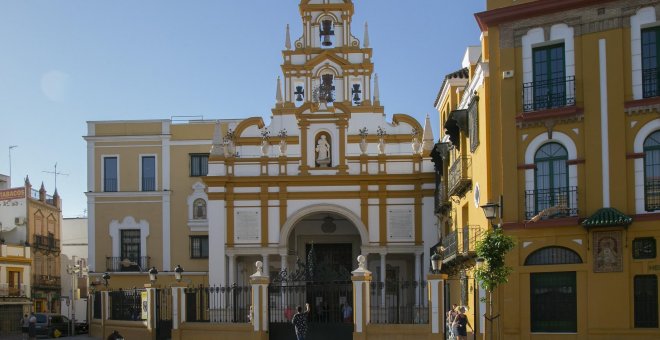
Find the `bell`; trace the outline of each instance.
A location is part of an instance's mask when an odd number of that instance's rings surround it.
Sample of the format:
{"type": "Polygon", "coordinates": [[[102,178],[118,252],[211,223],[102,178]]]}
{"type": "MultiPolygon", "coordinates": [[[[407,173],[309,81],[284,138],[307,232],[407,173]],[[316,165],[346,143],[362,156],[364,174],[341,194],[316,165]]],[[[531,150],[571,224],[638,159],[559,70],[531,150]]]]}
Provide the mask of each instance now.
{"type": "Polygon", "coordinates": [[[354,92],[353,101],[355,104],[359,104],[360,100],[360,98],[358,94],[359,93],[355,93],[354,92]]]}
{"type": "Polygon", "coordinates": [[[330,20],[323,20],[321,23],[322,25],[320,29],[320,35],[322,38],[322,45],[325,46],[331,46],[332,44],[332,40],[331,42],[330,36],[334,35],[334,31],[332,29],[332,21],[330,20]]]}
{"type": "Polygon", "coordinates": [[[329,35],[323,35],[323,39],[322,44],[324,46],[331,46],[332,44],[331,40],[329,35]]]}
{"type": "Polygon", "coordinates": [[[303,86],[296,86],[296,90],[294,93],[296,96],[296,101],[301,102],[299,101],[303,101],[304,91],[303,86]]]}

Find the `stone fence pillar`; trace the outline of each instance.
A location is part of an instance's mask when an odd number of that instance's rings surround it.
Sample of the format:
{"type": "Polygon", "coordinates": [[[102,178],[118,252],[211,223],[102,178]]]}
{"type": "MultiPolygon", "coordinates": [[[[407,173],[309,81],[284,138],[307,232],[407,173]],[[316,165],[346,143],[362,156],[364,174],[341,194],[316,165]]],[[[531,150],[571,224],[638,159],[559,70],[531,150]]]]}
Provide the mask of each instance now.
{"type": "Polygon", "coordinates": [[[268,286],[270,282],[268,275],[263,273],[263,264],[260,260],[255,263],[256,267],[256,272],[250,276],[250,283],[252,287],[252,303],[250,317],[254,332],[258,332],[258,339],[268,339],[268,328],[269,324],[268,313],[268,286]]]}
{"type": "Polygon", "coordinates": [[[444,284],[449,275],[445,274],[428,274],[427,278],[428,282],[429,296],[430,304],[429,302],[430,316],[431,330],[433,334],[441,333],[444,337],[445,329],[444,296],[444,284]]]}
{"type": "Polygon", "coordinates": [[[353,340],[366,339],[366,325],[370,323],[370,284],[372,279],[371,272],[366,269],[366,257],[362,255],[357,256],[358,268],[352,272],[353,293],[354,299],[353,303],[354,307],[354,325],[353,340]]]}

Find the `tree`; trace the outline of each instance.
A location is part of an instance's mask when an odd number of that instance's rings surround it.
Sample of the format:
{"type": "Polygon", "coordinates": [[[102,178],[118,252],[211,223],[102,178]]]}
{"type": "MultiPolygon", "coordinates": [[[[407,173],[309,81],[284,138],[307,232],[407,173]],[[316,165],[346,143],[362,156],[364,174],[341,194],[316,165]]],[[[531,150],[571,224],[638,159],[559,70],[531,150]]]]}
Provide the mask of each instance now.
{"type": "Polygon", "coordinates": [[[476,267],[475,276],[481,287],[488,292],[489,316],[484,317],[491,322],[490,333],[490,339],[493,339],[493,328],[492,321],[498,318],[500,315],[493,315],[493,304],[492,299],[493,293],[499,285],[508,282],[508,277],[513,269],[505,264],[505,255],[514,248],[515,244],[514,240],[511,236],[505,235],[501,228],[496,228],[487,231],[483,238],[477,242],[476,251],[479,260],[485,262],[483,265],[476,267]]]}

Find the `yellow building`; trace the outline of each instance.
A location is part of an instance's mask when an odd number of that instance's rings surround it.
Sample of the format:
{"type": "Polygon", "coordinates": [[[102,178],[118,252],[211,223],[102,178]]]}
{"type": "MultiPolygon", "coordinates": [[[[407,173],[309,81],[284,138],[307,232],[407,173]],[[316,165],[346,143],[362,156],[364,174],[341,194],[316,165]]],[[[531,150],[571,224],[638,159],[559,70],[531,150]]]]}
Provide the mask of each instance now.
{"type": "MultiPolygon", "coordinates": [[[[460,233],[474,224],[481,231],[488,225],[479,206],[486,202],[501,203],[501,228],[516,239],[516,247],[506,258],[514,272],[496,294],[497,330],[504,339],[658,339],[658,271],[657,240],[660,235],[660,190],[660,139],[658,51],[660,44],[660,2],[645,0],[594,1],[584,0],[531,1],[489,0],[485,12],[475,14],[482,31],[481,48],[468,49],[462,70],[446,78],[436,103],[447,138],[436,146],[436,165],[440,159],[446,196],[441,195],[438,210],[445,240],[456,237],[459,249],[451,259],[445,250],[446,271],[459,273],[450,277],[450,301],[477,307],[477,316],[486,312],[475,300],[471,276],[472,256],[460,233]],[[460,283],[461,270],[468,283],[455,284],[453,278],[460,283]]],[[[470,320],[480,333],[489,334],[489,324],[482,317],[470,320]]]]}
{"type": "Polygon", "coordinates": [[[60,308],[59,302],[60,292],[60,265],[59,261],[60,243],[61,200],[56,189],[53,196],[47,195],[43,183],[38,191],[33,189],[27,177],[24,186],[0,190],[0,321],[0,333],[7,331],[17,331],[17,322],[23,314],[31,311],[44,312],[58,312],[60,308]]]}

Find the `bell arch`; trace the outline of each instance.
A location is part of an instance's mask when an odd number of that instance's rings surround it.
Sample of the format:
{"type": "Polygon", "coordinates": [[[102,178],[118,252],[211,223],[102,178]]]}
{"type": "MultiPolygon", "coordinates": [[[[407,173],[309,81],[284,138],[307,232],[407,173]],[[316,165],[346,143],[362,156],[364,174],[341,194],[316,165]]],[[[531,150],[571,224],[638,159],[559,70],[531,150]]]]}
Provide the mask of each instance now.
{"type": "Polygon", "coordinates": [[[357,230],[360,236],[360,245],[364,246],[368,245],[369,235],[367,229],[358,216],[353,211],[341,206],[333,204],[317,204],[302,208],[293,213],[285,222],[280,231],[279,247],[284,248],[288,247],[288,239],[296,224],[302,220],[307,216],[314,213],[320,213],[329,212],[341,215],[351,222],[357,230]]]}

